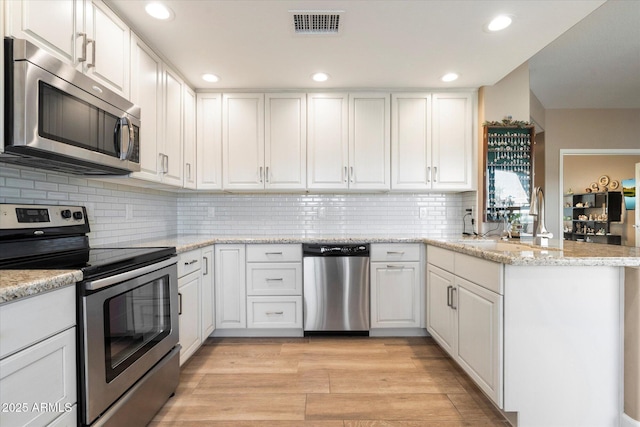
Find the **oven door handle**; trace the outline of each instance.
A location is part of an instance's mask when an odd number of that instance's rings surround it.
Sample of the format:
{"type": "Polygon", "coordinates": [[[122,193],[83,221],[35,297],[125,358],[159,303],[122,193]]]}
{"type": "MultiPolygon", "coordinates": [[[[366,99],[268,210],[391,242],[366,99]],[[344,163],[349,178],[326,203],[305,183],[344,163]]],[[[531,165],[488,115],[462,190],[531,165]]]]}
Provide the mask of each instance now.
{"type": "Polygon", "coordinates": [[[176,263],[178,258],[172,257],[172,258],[140,268],[101,279],[85,282],[83,285],[85,290],[89,290],[92,291],[100,289],[128,280],[144,275],[176,263]]]}

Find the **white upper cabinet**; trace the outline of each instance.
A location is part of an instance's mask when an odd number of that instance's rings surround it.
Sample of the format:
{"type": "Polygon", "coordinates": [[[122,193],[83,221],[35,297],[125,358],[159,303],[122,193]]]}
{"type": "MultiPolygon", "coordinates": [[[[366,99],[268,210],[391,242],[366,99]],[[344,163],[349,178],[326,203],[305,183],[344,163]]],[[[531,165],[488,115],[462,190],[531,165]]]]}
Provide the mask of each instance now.
{"type": "Polygon", "coordinates": [[[265,94],[265,143],[264,147],[265,189],[305,190],[306,183],[306,95],[302,93],[272,94],[265,94]]]}
{"type": "Polygon", "coordinates": [[[126,24],[120,20],[102,1],[86,1],[85,33],[87,38],[86,61],[82,61],[82,72],[128,99],[129,95],[130,47],[130,31],[126,24]]]}
{"type": "Polygon", "coordinates": [[[197,189],[210,190],[222,190],[222,94],[216,93],[197,93],[197,165],[196,169],[197,179],[197,189]]]}
{"type": "Polygon", "coordinates": [[[17,0],[7,2],[7,34],[19,38],[26,39],[66,63],[76,68],[93,79],[126,98],[129,98],[130,70],[130,29],[100,0],[51,0],[47,1],[17,0]]]}
{"type": "Polygon", "coordinates": [[[308,159],[307,163],[308,171],[307,185],[309,189],[348,189],[348,94],[340,93],[318,94],[308,94],[307,100],[308,104],[308,128],[307,141],[308,159]]]}
{"type": "Polygon", "coordinates": [[[223,94],[223,115],[222,128],[223,150],[223,188],[230,190],[255,190],[264,188],[264,95],[253,93],[223,94]]]}
{"type": "Polygon", "coordinates": [[[473,163],[474,158],[473,143],[473,95],[469,93],[444,93],[432,95],[433,110],[433,123],[432,128],[433,132],[432,161],[432,188],[447,190],[472,190],[474,182],[473,163]]]}
{"type": "Polygon", "coordinates": [[[362,94],[349,94],[349,188],[367,190],[389,190],[390,186],[390,98],[389,94],[362,93],[362,94]]]}
{"type": "Polygon", "coordinates": [[[163,98],[164,116],[162,122],[163,131],[161,135],[163,141],[161,154],[163,155],[162,174],[163,183],[181,187],[183,184],[182,166],[183,144],[183,128],[182,99],[184,83],[178,75],[168,68],[164,66],[163,79],[163,98]]]}
{"type": "Polygon", "coordinates": [[[160,168],[162,164],[159,154],[161,149],[160,136],[163,111],[162,104],[163,89],[162,84],[162,61],[150,48],[134,35],[132,38],[131,55],[131,101],[141,107],[141,123],[143,123],[143,130],[140,134],[140,171],[132,173],[131,177],[152,181],[161,181],[160,168]]]}
{"type": "Polygon", "coordinates": [[[430,152],[431,140],[431,95],[426,93],[418,94],[412,94],[407,93],[392,96],[392,109],[393,113],[392,122],[392,153],[393,163],[391,188],[397,190],[425,190],[430,188],[430,172],[431,156],[430,152]]]}
{"type": "Polygon", "coordinates": [[[6,21],[7,26],[6,30],[7,34],[22,39],[28,40],[64,62],[73,66],[78,65],[78,59],[81,53],[81,42],[75,43],[79,37],[78,33],[82,32],[85,12],[84,1],[72,0],[56,0],[42,1],[20,0],[5,2],[7,14],[6,21]]]}
{"type": "Polygon", "coordinates": [[[194,189],[197,187],[196,154],[196,94],[185,84],[183,96],[183,115],[184,119],[183,124],[183,157],[184,163],[183,167],[184,175],[184,188],[194,189]]]}

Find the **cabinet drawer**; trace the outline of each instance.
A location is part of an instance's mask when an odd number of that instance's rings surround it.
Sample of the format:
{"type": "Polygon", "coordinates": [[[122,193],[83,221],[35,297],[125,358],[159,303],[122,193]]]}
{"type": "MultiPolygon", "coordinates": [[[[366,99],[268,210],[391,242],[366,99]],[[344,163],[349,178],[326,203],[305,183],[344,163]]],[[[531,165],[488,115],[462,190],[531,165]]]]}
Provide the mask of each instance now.
{"type": "Polygon", "coordinates": [[[24,411],[0,411],[0,426],[47,425],[60,416],[60,412],[47,410],[37,411],[32,410],[33,406],[43,403],[60,408],[70,407],[77,402],[76,387],[76,327],[67,330],[0,361],[0,386],[2,397],[2,403],[11,404],[26,405],[28,409],[24,411]]]}
{"type": "Polygon", "coordinates": [[[504,294],[503,281],[503,264],[486,260],[460,253],[455,253],[455,274],[460,277],[477,284],[485,288],[502,295],[504,294]]]}
{"type": "Polygon", "coordinates": [[[178,275],[179,278],[191,273],[197,271],[201,269],[201,251],[200,249],[182,253],[178,255],[178,261],[177,265],[178,275]]]}
{"type": "Polygon", "coordinates": [[[402,261],[420,261],[420,244],[405,244],[401,243],[395,244],[372,244],[371,246],[370,257],[372,262],[378,261],[382,262],[395,261],[397,262],[402,261]]]}
{"type": "Polygon", "coordinates": [[[247,247],[247,262],[301,262],[302,258],[302,249],[300,244],[249,244],[247,247]]]}
{"type": "Polygon", "coordinates": [[[302,296],[283,297],[253,296],[247,298],[247,328],[302,328],[302,296]]]}
{"type": "Polygon", "coordinates": [[[247,263],[247,295],[302,295],[302,263],[247,263]]]}
{"type": "Polygon", "coordinates": [[[0,306],[0,336],[2,340],[0,347],[0,359],[21,349],[25,348],[57,333],[74,326],[76,322],[76,299],[75,286],[69,286],[57,290],[32,297],[23,299],[0,306]]]}
{"type": "Polygon", "coordinates": [[[449,272],[454,272],[454,252],[449,250],[440,248],[435,246],[427,246],[427,262],[449,272]]]}

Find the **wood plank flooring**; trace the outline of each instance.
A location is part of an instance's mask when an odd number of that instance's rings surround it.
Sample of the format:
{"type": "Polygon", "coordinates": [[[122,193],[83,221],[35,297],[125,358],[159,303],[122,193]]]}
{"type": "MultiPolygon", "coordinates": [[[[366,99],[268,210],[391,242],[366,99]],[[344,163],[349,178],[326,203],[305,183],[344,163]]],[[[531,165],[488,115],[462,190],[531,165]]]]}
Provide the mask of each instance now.
{"type": "Polygon", "coordinates": [[[314,337],[289,339],[223,338],[210,338],[182,368],[178,390],[152,421],[151,427],[191,427],[200,426],[223,427],[348,427],[509,426],[502,416],[452,360],[429,338],[314,337]]]}

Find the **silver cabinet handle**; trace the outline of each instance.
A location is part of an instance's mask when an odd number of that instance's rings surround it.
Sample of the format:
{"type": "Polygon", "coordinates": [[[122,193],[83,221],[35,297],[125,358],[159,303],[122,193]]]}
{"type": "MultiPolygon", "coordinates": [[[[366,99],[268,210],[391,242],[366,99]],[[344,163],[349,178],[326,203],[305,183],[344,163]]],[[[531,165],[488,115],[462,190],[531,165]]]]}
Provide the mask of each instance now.
{"type": "Polygon", "coordinates": [[[437,178],[438,170],[437,166],[435,167],[434,168],[434,172],[433,181],[436,182],[437,182],[437,178]]]}
{"type": "Polygon", "coordinates": [[[402,251],[387,251],[386,253],[389,255],[402,255],[406,252],[402,251]]]}
{"type": "Polygon", "coordinates": [[[447,306],[450,307],[451,307],[452,301],[451,303],[452,292],[453,286],[449,285],[448,287],[447,285],[447,306]]]}
{"type": "Polygon", "coordinates": [[[169,171],[169,157],[168,155],[164,155],[164,164],[163,171],[166,175],[169,171]]]}
{"type": "Polygon", "coordinates": [[[457,289],[456,287],[452,287],[451,296],[452,294],[451,301],[451,308],[455,310],[457,310],[457,289]],[[456,297],[455,299],[453,295],[454,291],[456,293],[456,297]],[[456,302],[456,305],[454,305],[454,302],[456,302]]]}
{"type": "Polygon", "coordinates": [[[191,164],[187,162],[186,164],[187,174],[187,179],[190,180],[191,180],[191,164]]]}
{"type": "Polygon", "coordinates": [[[431,167],[427,167],[427,181],[428,183],[431,182],[431,167]]]}
{"type": "Polygon", "coordinates": [[[269,166],[266,166],[265,171],[265,180],[268,184],[269,180],[269,166]]]}
{"type": "Polygon", "coordinates": [[[208,269],[208,257],[204,257],[203,255],[203,271],[202,276],[207,275],[209,274],[208,269]]]}
{"type": "Polygon", "coordinates": [[[265,252],[265,255],[281,255],[284,253],[282,252],[265,252]]]}
{"type": "Polygon", "coordinates": [[[183,264],[186,266],[192,265],[198,262],[198,260],[197,259],[193,259],[195,260],[188,261],[183,264]]]}
{"type": "Polygon", "coordinates": [[[267,278],[264,280],[269,281],[282,281],[285,279],[281,278],[267,278]]]}
{"type": "Polygon", "coordinates": [[[261,167],[263,166],[259,167],[259,182],[262,183],[263,181],[263,167],[261,167]]]}
{"type": "Polygon", "coordinates": [[[282,311],[273,311],[269,312],[266,312],[266,315],[282,315],[285,313],[282,311]]]}
{"type": "Polygon", "coordinates": [[[391,265],[390,265],[385,266],[389,269],[403,269],[404,267],[405,266],[391,265]]]}
{"type": "Polygon", "coordinates": [[[181,315],[182,313],[182,293],[178,293],[179,303],[178,315],[181,315]]]}
{"type": "Polygon", "coordinates": [[[352,165],[350,168],[350,182],[354,183],[354,168],[352,165]]]}
{"type": "Polygon", "coordinates": [[[82,37],[83,41],[82,42],[82,54],[83,55],[78,58],[78,62],[85,62],[87,58],[86,59],[87,39],[87,34],[83,32],[79,32],[77,36],[82,37]]]}
{"type": "Polygon", "coordinates": [[[344,176],[344,181],[346,184],[348,177],[348,170],[347,166],[344,166],[344,173],[343,178],[344,176]]]}
{"type": "MultiPolygon", "coordinates": [[[[88,64],[87,63],[87,68],[93,68],[95,67],[96,57],[96,41],[93,39],[87,39],[87,41],[86,45],[92,44],[92,62],[88,64]]],[[[86,52],[85,55],[86,57],[86,52]]]]}

